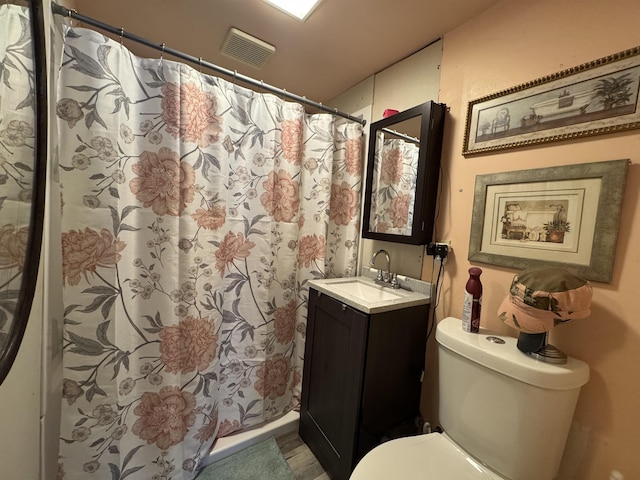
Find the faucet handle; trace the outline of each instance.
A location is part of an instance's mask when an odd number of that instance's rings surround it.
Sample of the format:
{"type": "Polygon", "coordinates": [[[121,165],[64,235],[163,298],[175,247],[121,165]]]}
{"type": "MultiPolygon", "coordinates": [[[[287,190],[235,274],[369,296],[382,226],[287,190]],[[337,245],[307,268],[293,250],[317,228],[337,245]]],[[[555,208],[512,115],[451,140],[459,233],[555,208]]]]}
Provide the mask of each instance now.
{"type": "Polygon", "coordinates": [[[383,272],[381,269],[379,269],[376,278],[376,280],[380,281],[384,281],[383,272]]]}
{"type": "Polygon", "coordinates": [[[400,288],[400,285],[397,278],[397,273],[392,273],[391,275],[391,279],[390,281],[392,288],[396,289],[400,288]]]}

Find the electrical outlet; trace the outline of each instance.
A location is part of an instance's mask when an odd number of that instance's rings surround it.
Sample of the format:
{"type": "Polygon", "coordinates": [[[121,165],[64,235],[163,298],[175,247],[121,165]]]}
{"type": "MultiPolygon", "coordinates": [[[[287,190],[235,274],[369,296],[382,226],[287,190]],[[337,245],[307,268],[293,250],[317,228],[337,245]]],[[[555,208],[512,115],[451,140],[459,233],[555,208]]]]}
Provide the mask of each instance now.
{"type": "Polygon", "coordinates": [[[449,245],[446,243],[436,243],[435,246],[435,256],[445,260],[449,253],[449,245]]]}
{"type": "Polygon", "coordinates": [[[451,241],[447,242],[435,242],[429,243],[426,247],[426,251],[428,256],[433,256],[435,260],[440,262],[443,266],[446,262],[447,258],[451,251],[451,241]]]}
{"type": "Polygon", "coordinates": [[[435,242],[429,243],[426,248],[427,255],[442,258],[440,259],[445,259],[451,251],[451,241],[447,242],[435,242]]]}

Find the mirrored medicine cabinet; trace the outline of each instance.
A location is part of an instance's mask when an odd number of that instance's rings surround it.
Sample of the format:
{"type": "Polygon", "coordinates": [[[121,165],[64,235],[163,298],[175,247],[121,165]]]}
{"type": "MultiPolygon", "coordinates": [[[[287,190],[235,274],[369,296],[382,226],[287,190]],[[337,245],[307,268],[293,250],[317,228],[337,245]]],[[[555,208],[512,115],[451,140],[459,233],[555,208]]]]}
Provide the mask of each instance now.
{"type": "Polygon", "coordinates": [[[47,148],[47,117],[48,111],[45,46],[44,7],[41,1],[0,3],[0,76],[2,80],[0,87],[0,386],[7,377],[17,355],[25,332],[36,288],[43,226],[47,148]]]}
{"type": "Polygon", "coordinates": [[[417,245],[431,243],[434,226],[446,105],[430,101],[371,124],[370,129],[363,225],[363,238],[417,245]]]}

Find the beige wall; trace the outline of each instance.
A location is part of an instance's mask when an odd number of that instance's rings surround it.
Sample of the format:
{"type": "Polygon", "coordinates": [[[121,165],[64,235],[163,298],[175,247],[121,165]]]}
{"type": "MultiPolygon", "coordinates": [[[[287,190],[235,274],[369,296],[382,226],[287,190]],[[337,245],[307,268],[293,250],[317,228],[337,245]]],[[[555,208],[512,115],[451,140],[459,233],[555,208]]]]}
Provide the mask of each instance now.
{"type": "MultiPolygon", "coordinates": [[[[444,154],[445,175],[438,228],[442,235],[453,241],[454,253],[447,265],[443,295],[437,318],[461,315],[462,294],[471,264],[467,259],[475,176],[479,174],[626,158],[631,159],[627,182],[612,283],[608,284],[595,283],[591,318],[561,326],[552,333],[551,342],[569,354],[587,362],[591,368],[591,380],[582,390],[574,420],[574,426],[561,472],[564,479],[604,480],[615,467],[628,479],[640,478],[638,447],[640,443],[640,378],[636,370],[640,364],[640,322],[637,303],[640,267],[640,208],[638,194],[640,183],[640,135],[638,131],[544,145],[465,158],[461,154],[467,105],[471,100],[638,45],[639,41],[640,2],[636,0],[619,0],[604,2],[600,0],[546,0],[506,1],[448,34],[444,38],[439,100],[452,108],[446,122],[444,154]]],[[[515,271],[481,264],[484,295],[482,324],[506,332],[496,317],[496,311],[506,292],[515,271]]],[[[430,417],[434,412],[436,390],[432,384],[424,389],[423,410],[430,417]]],[[[425,262],[423,278],[430,278],[430,266],[425,262]]],[[[429,369],[430,382],[434,382],[434,371],[429,369]]]]}

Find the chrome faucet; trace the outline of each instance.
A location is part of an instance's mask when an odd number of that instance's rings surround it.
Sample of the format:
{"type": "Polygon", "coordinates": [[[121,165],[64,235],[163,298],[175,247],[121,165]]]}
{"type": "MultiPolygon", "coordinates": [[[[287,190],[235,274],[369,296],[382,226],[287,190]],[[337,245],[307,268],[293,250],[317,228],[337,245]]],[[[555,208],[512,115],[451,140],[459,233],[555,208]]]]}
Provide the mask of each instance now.
{"type": "Polygon", "coordinates": [[[370,261],[370,265],[374,267],[377,256],[381,253],[384,253],[387,263],[387,267],[386,272],[379,268],[378,273],[376,278],[376,282],[388,285],[395,289],[399,288],[400,286],[397,279],[397,275],[391,272],[391,268],[390,266],[391,262],[389,253],[383,249],[378,249],[372,256],[370,261]]]}

